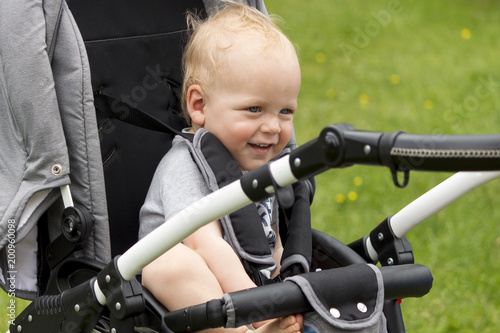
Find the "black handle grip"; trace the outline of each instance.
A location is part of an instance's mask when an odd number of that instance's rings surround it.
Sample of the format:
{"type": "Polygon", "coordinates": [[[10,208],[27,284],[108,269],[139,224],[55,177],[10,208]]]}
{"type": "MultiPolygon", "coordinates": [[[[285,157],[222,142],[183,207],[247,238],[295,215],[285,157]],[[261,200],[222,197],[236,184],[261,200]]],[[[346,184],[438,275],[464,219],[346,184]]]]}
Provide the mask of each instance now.
{"type": "Polygon", "coordinates": [[[387,166],[391,170],[395,186],[404,187],[408,183],[410,170],[434,171],[483,171],[500,170],[500,134],[476,135],[429,135],[407,134],[401,131],[388,133],[382,132],[359,131],[347,124],[336,124],[325,127],[317,138],[295,149],[290,155],[290,167],[294,176],[299,179],[311,176],[331,168],[345,167],[356,164],[387,166]],[[404,171],[404,181],[400,183],[397,176],[398,171],[404,171]]]}
{"type": "Polygon", "coordinates": [[[496,134],[482,135],[443,135],[439,136],[431,135],[420,135],[403,133],[396,138],[393,146],[389,152],[393,162],[398,165],[398,169],[437,171],[477,171],[500,170],[500,135],[496,134]]]}

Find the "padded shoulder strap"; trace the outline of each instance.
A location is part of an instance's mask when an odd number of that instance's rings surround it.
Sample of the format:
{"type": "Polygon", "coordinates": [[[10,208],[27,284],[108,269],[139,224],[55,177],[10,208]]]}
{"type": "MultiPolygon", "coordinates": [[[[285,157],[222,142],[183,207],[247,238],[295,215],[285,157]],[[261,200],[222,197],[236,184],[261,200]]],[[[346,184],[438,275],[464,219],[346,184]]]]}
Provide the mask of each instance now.
{"type": "Polygon", "coordinates": [[[312,180],[304,180],[297,182],[292,185],[294,201],[293,205],[289,207],[280,208],[279,214],[280,226],[280,234],[283,244],[284,249],[281,261],[281,276],[284,278],[303,273],[309,272],[311,266],[312,250],[312,233],[310,207],[312,200],[312,193],[311,184],[315,182],[312,180]]]}
{"type": "MultiPolygon", "coordinates": [[[[226,239],[240,258],[244,261],[244,265],[249,264],[253,268],[247,267],[247,272],[251,277],[255,277],[256,272],[254,268],[259,270],[271,267],[275,265],[267,240],[262,230],[259,214],[254,204],[251,204],[221,219],[226,239]]],[[[214,135],[203,129],[199,129],[194,136],[191,153],[202,174],[210,190],[214,191],[240,178],[242,173],[235,161],[227,150],[214,135]]]]}
{"type": "Polygon", "coordinates": [[[125,102],[99,92],[94,95],[94,101],[96,110],[105,114],[110,118],[117,119],[129,124],[135,126],[150,130],[182,136],[190,140],[190,138],[166,123],[165,123],[151,115],[140,109],[132,106],[125,102]]]}

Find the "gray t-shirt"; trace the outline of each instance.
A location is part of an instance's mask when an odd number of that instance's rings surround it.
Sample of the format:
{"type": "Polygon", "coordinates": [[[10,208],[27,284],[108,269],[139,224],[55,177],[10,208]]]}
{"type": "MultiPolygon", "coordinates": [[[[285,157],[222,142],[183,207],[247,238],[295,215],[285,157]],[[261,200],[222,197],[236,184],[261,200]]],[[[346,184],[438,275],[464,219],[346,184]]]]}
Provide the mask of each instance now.
{"type": "Polygon", "coordinates": [[[145,202],[140,211],[140,219],[139,238],[142,238],[158,227],[175,214],[199,199],[211,193],[190,154],[188,144],[184,138],[176,136],[173,141],[173,146],[160,162],[151,183],[145,202]]]}
{"type": "MultiPolygon", "coordinates": [[[[186,140],[180,136],[176,136],[173,141],[173,146],[161,161],[158,166],[154,176],[144,203],[140,212],[140,219],[139,238],[142,238],[158,227],[178,212],[198,200],[209,194],[210,190],[206,184],[204,179],[192,157],[189,151],[189,146],[186,140]]],[[[276,203],[274,199],[268,203],[271,225],[277,222],[278,217],[276,203]]],[[[270,226],[264,223],[263,227],[270,244],[274,242],[275,235],[270,226]]]]}

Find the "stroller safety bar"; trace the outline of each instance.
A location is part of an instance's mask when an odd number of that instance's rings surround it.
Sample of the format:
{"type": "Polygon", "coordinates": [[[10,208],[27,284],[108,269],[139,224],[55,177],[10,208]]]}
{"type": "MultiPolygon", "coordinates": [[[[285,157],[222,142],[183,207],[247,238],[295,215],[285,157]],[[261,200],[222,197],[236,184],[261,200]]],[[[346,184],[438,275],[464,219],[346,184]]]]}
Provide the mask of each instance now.
{"type": "MultiPolygon", "coordinates": [[[[227,294],[221,299],[166,313],[163,319],[166,326],[174,332],[189,332],[218,327],[238,327],[256,322],[298,313],[305,313],[315,311],[300,287],[295,283],[285,280],[285,282],[273,284],[247,290],[227,294]],[[228,326],[228,321],[233,323],[228,326]],[[235,318],[229,320],[229,316],[235,318]]],[[[425,266],[415,264],[379,268],[383,278],[384,294],[384,299],[388,300],[412,297],[421,297],[428,293],[432,286],[433,278],[429,269],[425,266]]],[[[347,268],[343,267],[322,272],[331,276],[330,281],[336,281],[337,276],[343,273],[347,268]]],[[[348,288],[347,293],[354,294],[359,287],[354,283],[350,286],[336,286],[340,288],[348,288]]],[[[335,288],[335,282],[325,287],[335,288]]]]}

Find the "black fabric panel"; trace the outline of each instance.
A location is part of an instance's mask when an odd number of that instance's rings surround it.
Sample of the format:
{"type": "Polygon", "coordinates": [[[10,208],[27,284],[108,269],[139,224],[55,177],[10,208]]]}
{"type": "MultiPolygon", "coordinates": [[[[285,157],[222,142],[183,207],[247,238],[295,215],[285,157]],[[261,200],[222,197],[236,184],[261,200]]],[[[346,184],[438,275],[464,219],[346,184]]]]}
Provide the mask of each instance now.
{"type": "Polygon", "coordinates": [[[106,192],[112,249],[112,255],[121,254],[137,241],[139,225],[139,213],[158,163],[171,146],[172,135],[149,131],[114,119],[107,122],[108,126],[114,128],[111,136],[101,138],[101,144],[103,156],[106,192]]]}
{"type": "MultiPolygon", "coordinates": [[[[90,64],[93,90],[107,95],[136,107],[179,130],[187,125],[180,116],[179,96],[182,79],[181,65],[183,48],[186,41],[186,20],[185,13],[189,10],[204,13],[202,0],[167,1],[163,0],[109,0],[105,1],[87,0],[69,0],[68,4],[83,36],[90,64]]],[[[127,124],[117,119],[112,119],[98,113],[98,124],[105,178],[111,241],[112,255],[121,254],[137,241],[139,210],[143,203],[153,175],[159,162],[171,146],[172,135],[148,130],[127,124]]]]}
{"type": "Polygon", "coordinates": [[[153,0],[108,0],[104,1],[100,0],[67,0],[69,6],[77,22],[84,22],[85,24],[78,24],[85,41],[89,41],[124,37],[137,36],[170,32],[186,28],[185,14],[187,9],[196,10],[203,13],[204,7],[201,0],[181,0],[175,1],[171,0],[167,1],[153,0]]]}
{"type": "Polygon", "coordinates": [[[367,263],[361,256],[348,246],[335,238],[325,233],[315,229],[312,229],[312,254],[311,271],[315,271],[319,268],[323,270],[334,268],[342,267],[354,264],[367,263]]]}

